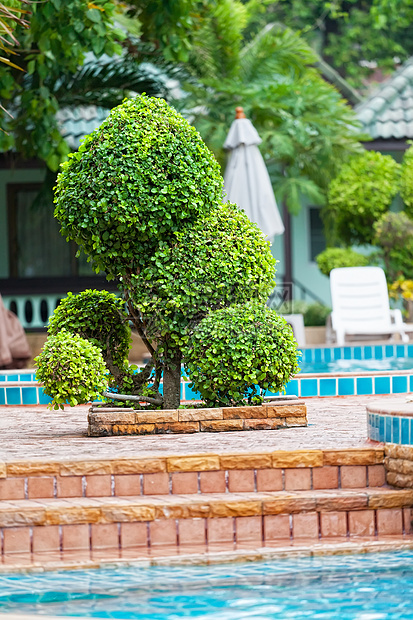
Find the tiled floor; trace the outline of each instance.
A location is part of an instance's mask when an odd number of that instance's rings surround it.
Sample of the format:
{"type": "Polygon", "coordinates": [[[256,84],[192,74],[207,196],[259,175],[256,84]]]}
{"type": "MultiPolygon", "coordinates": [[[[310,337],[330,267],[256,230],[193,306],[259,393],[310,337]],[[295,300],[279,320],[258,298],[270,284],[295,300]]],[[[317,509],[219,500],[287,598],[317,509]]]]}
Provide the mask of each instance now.
{"type": "MultiPolygon", "coordinates": [[[[33,459],[40,458],[67,459],[107,458],[164,454],[185,454],[216,452],[237,452],[326,448],[343,448],[364,446],[367,442],[366,403],[395,397],[377,396],[314,398],[306,400],[309,425],[305,428],[295,428],[267,431],[217,433],[198,433],[191,435],[170,435],[87,438],[87,406],[68,408],[64,411],[50,411],[44,406],[0,407],[0,460],[33,459]]],[[[400,396],[401,402],[405,402],[405,396],[400,396]]]]}

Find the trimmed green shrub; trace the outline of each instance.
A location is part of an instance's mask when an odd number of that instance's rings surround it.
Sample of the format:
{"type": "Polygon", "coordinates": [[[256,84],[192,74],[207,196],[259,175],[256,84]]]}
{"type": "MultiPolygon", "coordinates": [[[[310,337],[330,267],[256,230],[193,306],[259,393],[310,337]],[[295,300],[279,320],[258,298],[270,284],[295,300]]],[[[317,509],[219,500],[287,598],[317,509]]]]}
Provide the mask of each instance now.
{"type": "Polygon", "coordinates": [[[167,241],[172,233],[204,216],[222,200],[223,182],[218,164],[196,130],[178,113],[162,99],[138,96],[115,108],[99,128],[85,138],[78,151],[70,155],[58,177],[55,196],[55,215],[62,224],[62,233],[82,247],[87,255],[91,257],[97,269],[104,270],[112,278],[127,272],[135,273],[162,240],[167,241]]]}
{"type": "Polygon", "coordinates": [[[410,146],[404,155],[401,170],[400,191],[401,197],[405,205],[405,210],[408,216],[413,217],[413,154],[412,141],[407,141],[410,146]]]}
{"type": "Polygon", "coordinates": [[[55,335],[63,329],[87,339],[100,348],[104,359],[108,359],[121,369],[127,361],[131,343],[131,333],[125,308],[124,301],[112,293],[102,290],[87,290],[75,295],[69,292],[56,309],[49,320],[48,334],[55,335]]]}
{"type": "Polygon", "coordinates": [[[207,219],[202,220],[199,224],[175,233],[171,242],[162,244],[149,260],[147,266],[131,278],[131,295],[135,307],[147,322],[149,335],[157,339],[169,333],[169,342],[179,347],[185,342],[188,326],[198,321],[211,311],[235,303],[241,303],[253,298],[264,303],[274,286],[275,260],[271,254],[270,247],[259,229],[235,205],[228,203],[212,211],[207,219]]]}
{"type": "Polygon", "coordinates": [[[240,305],[235,305],[209,313],[192,331],[185,353],[185,367],[192,382],[191,387],[200,392],[207,406],[234,406],[244,404],[246,399],[249,404],[262,402],[265,391],[278,392],[299,370],[297,360],[297,345],[291,328],[284,319],[266,306],[255,302],[250,302],[240,305]]]}
{"type": "Polygon", "coordinates": [[[361,266],[366,266],[370,264],[370,259],[366,256],[349,248],[327,248],[316,257],[317,266],[324,275],[329,276],[332,269],[339,268],[361,266]]]}
{"type": "Polygon", "coordinates": [[[65,404],[75,406],[99,398],[108,387],[107,370],[100,349],[87,340],[77,335],[62,329],[57,335],[49,336],[41,352],[34,360],[37,369],[36,379],[43,383],[45,393],[53,399],[50,407],[56,409],[63,409],[65,404]]]}
{"type": "Polygon", "coordinates": [[[352,159],[343,166],[339,174],[331,183],[329,188],[327,214],[329,220],[333,220],[338,238],[348,245],[371,243],[374,235],[373,225],[380,216],[388,210],[399,188],[400,165],[391,157],[372,151],[366,151],[365,153],[352,159]]]}
{"type": "Polygon", "coordinates": [[[383,215],[374,225],[374,235],[373,243],[379,247],[378,255],[383,261],[387,279],[391,282],[400,276],[406,279],[413,279],[413,220],[410,219],[405,212],[402,211],[397,213],[389,212],[383,215]]]}

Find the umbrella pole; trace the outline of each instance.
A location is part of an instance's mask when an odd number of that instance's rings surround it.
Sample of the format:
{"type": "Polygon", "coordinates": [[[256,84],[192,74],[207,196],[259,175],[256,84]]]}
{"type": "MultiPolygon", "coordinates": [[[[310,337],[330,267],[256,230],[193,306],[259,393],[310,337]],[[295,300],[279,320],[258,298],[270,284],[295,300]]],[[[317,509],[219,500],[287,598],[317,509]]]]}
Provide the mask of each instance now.
{"type": "Polygon", "coordinates": [[[285,230],[283,235],[284,247],[284,277],[283,281],[284,289],[284,301],[292,301],[293,270],[292,261],[292,226],[291,215],[288,209],[285,201],[282,201],[283,222],[285,230]]]}

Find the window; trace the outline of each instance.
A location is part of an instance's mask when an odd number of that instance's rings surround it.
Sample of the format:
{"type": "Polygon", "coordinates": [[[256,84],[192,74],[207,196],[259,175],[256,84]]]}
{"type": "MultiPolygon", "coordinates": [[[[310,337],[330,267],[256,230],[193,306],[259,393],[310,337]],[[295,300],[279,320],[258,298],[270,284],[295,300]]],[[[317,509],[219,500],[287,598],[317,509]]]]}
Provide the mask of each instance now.
{"type": "Polygon", "coordinates": [[[324,226],[320,214],[320,207],[309,207],[309,220],[310,242],[310,261],[315,261],[315,257],[326,248],[326,242],[324,234],[324,226]]]}
{"type": "Polygon", "coordinates": [[[7,189],[8,211],[9,247],[9,277],[22,278],[51,277],[60,277],[92,274],[92,270],[85,260],[79,261],[75,258],[76,249],[74,244],[68,243],[60,233],[60,224],[53,216],[53,206],[47,201],[35,200],[41,186],[37,184],[8,184],[7,189]]]}

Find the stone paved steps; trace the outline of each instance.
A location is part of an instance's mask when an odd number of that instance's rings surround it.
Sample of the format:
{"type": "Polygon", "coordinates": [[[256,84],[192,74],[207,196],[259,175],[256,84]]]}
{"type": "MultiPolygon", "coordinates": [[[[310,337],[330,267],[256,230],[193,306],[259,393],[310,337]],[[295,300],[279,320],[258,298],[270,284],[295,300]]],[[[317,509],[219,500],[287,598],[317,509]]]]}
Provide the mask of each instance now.
{"type": "Polygon", "coordinates": [[[412,529],[413,490],[397,490],[384,487],[346,490],[337,490],[254,493],[236,493],[123,497],[22,500],[2,502],[0,506],[0,522],[3,557],[15,553],[75,551],[79,550],[160,548],[167,546],[218,544],[248,544],[261,545],[270,541],[287,542],[308,539],[315,541],[334,538],[351,539],[358,536],[373,540],[380,536],[411,536],[412,529]]]}

